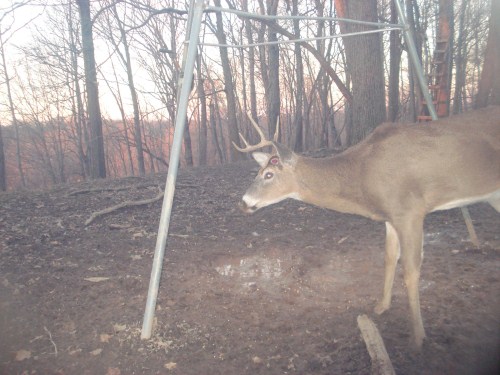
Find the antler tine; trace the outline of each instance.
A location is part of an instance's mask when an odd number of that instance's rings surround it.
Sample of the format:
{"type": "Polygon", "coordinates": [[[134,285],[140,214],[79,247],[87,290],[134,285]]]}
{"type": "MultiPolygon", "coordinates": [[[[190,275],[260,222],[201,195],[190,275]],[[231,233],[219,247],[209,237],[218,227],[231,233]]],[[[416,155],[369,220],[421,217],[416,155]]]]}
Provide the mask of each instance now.
{"type": "Polygon", "coordinates": [[[277,143],[279,138],[280,128],[280,121],[279,121],[280,119],[278,114],[277,120],[275,132],[274,137],[274,142],[276,142],[277,143]]]}
{"type": "Polygon", "coordinates": [[[240,138],[246,146],[244,148],[240,148],[234,141],[233,145],[238,151],[246,153],[268,146],[272,146],[273,142],[266,139],[266,137],[262,130],[248,112],[248,116],[254,128],[255,128],[259,135],[260,139],[259,143],[255,145],[251,145],[249,144],[241,133],[239,133],[240,138]]]}

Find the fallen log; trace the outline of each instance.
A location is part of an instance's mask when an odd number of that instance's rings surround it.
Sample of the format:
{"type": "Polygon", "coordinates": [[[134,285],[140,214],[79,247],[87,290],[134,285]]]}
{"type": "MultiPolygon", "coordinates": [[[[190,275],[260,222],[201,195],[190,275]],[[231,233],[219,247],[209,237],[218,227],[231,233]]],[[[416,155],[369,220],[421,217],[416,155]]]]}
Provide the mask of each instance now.
{"type": "Polygon", "coordinates": [[[382,338],[374,322],[365,315],[360,315],[357,319],[358,325],[370,356],[371,358],[371,375],[395,375],[395,372],[387,352],[382,338]]]}

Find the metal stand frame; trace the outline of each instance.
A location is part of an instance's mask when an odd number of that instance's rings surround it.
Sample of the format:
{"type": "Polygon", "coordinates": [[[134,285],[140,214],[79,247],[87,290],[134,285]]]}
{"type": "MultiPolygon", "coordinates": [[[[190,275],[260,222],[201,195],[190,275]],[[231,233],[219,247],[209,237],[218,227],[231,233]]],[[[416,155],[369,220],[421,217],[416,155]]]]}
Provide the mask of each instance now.
{"type": "Polygon", "coordinates": [[[188,99],[193,79],[195,62],[202,17],[205,6],[205,0],[191,0],[188,22],[185,48],[183,58],[183,62],[180,80],[180,93],[178,96],[178,103],[175,122],[175,128],[165,189],[153,263],[149,286],[148,294],[141,333],[141,339],[149,339],[152,333],[154,313],[156,305],[165,248],[166,244],[176,183],[177,174],[186,119],[188,99]]]}

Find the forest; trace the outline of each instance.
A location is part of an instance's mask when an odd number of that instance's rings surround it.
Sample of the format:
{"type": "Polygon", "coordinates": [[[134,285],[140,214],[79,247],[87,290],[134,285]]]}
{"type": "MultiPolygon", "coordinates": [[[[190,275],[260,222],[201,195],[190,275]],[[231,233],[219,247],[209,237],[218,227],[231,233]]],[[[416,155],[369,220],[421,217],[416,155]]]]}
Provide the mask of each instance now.
{"type": "Polygon", "coordinates": [[[65,0],[0,0],[0,374],[180,374],[184,375],[369,374],[500,374],[500,214],[499,188],[500,0],[212,0],[65,0]],[[273,144],[276,154],[253,154],[261,170],[248,153],[273,144]],[[185,40],[201,26],[196,50],[185,40]],[[194,79],[182,69],[189,51],[194,79]],[[170,158],[180,150],[180,170],[170,158]],[[385,122],[409,124],[404,126],[379,125],[385,122]],[[195,13],[203,22],[192,22],[195,13]]]}
{"type": "MultiPolygon", "coordinates": [[[[176,0],[23,0],[1,2],[0,11],[0,190],[30,189],[90,179],[145,175],[164,171],[168,168],[181,72],[189,2],[176,0]]],[[[408,56],[408,48],[399,30],[340,37],[344,33],[373,30],[375,26],[351,24],[341,20],[347,18],[388,25],[400,23],[394,2],[389,0],[350,1],[342,0],[214,0],[203,18],[194,80],[188,105],[187,122],[183,143],[181,166],[202,166],[228,163],[243,158],[230,144],[238,141],[238,131],[251,140],[256,137],[248,117],[252,117],[271,134],[279,122],[282,142],[299,152],[322,149],[343,149],[358,142],[383,121],[414,122],[425,118],[425,103],[408,56]],[[218,11],[218,7],[265,15],[279,15],[279,19],[259,19],[218,11]]],[[[422,66],[432,88],[439,86],[440,115],[456,114],[474,108],[481,99],[484,104],[499,102],[499,69],[498,45],[500,17],[498,2],[486,0],[406,0],[404,8],[422,66]]]]}

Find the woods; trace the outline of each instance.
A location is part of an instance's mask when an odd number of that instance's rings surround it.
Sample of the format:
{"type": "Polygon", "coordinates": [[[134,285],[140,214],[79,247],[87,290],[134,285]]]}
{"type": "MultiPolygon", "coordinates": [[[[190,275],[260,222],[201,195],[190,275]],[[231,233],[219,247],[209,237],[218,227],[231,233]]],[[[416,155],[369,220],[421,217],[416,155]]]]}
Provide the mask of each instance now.
{"type": "MultiPolygon", "coordinates": [[[[162,171],[167,168],[176,107],[187,15],[186,3],[176,0],[25,0],[1,2],[0,12],[0,189],[32,188],[95,178],[141,175],[162,171]]],[[[201,33],[195,80],[189,102],[182,160],[183,166],[212,165],[234,161],[241,157],[231,146],[241,131],[251,142],[257,138],[247,116],[248,112],[272,135],[279,118],[282,142],[298,151],[349,146],[358,142],[383,121],[414,121],[421,101],[402,36],[396,31],[353,37],[329,38],[341,34],[374,28],[339,22],[331,17],[342,17],[375,22],[397,23],[396,11],[391,0],[349,1],[297,0],[215,0],[211,5],[268,15],[307,16],[311,19],[257,20],[214,10],[206,13],[201,33]],[[301,38],[308,40],[297,43],[283,43],[301,38]],[[242,48],[229,48],[228,45],[250,45],[242,48]]],[[[442,12],[450,14],[449,37],[449,109],[457,113],[498,101],[499,53],[498,2],[485,0],[469,1],[436,1],[407,0],[405,6],[425,72],[431,75],[434,52],[443,33],[442,12]]]]}

